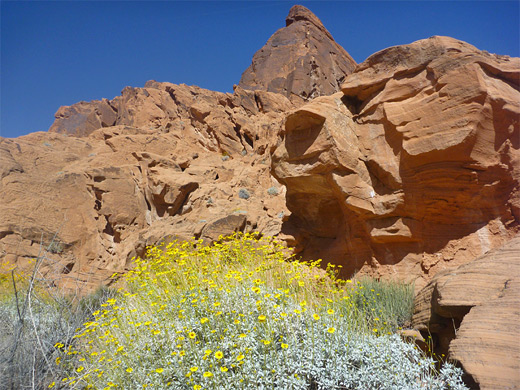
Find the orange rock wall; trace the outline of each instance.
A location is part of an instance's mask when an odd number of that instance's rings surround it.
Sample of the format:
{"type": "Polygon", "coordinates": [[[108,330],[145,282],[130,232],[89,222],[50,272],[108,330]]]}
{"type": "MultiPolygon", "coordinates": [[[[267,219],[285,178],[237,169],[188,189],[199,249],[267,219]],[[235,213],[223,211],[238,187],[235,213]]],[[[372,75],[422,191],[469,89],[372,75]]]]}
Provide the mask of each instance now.
{"type": "Polygon", "coordinates": [[[288,240],[299,246],[304,256],[310,258],[322,257],[343,264],[348,275],[359,269],[377,275],[394,274],[412,279],[466,262],[505,242],[517,233],[519,221],[520,137],[519,129],[520,99],[519,84],[520,60],[481,52],[469,44],[446,37],[434,37],[407,45],[389,48],[370,57],[347,78],[340,93],[316,99],[288,114],[283,141],[273,155],[272,171],[275,177],[287,187],[287,205],[293,216],[284,227],[288,240]]]}

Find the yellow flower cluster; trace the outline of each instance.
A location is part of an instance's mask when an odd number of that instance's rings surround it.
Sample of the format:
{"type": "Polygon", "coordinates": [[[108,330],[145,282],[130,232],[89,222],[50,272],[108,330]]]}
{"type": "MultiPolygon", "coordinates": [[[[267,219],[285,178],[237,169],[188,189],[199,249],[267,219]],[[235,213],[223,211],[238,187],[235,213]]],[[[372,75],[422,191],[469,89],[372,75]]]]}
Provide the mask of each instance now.
{"type": "MultiPolygon", "coordinates": [[[[158,246],[149,248],[145,259],[134,259],[135,266],[125,277],[118,296],[107,300],[77,334],[75,346],[66,348],[59,346],[71,367],[75,367],[74,374],[64,381],[70,385],[78,383],[108,390],[114,382],[119,388],[134,388],[138,381],[140,386],[160,388],[182,373],[183,382],[195,389],[218,383],[222,376],[234,375],[244,367],[253,350],[251,338],[258,337],[256,347],[267,353],[271,351],[287,351],[298,342],[292,339],[292,327],[297,324],[314,329],[327,337],[334,338],[337,333],[336,321],[351,320],[360,314],[355,312],[358,288],[356,283],[342,281],[336,277],[338,268],[330,265],[324,270],[320,268],[321,260],[307,263],[290,259],[288,252],[281,243],[251,234],[237,235],[221,240],[213,246],[206,246],[200,241],[171,243],[162,248],[158,246]]],[[[377,316],[377,320],[363,325],[367,329],[374,329],[373,322],[379,323],[381,333],[385,325],[377,316]]]]}

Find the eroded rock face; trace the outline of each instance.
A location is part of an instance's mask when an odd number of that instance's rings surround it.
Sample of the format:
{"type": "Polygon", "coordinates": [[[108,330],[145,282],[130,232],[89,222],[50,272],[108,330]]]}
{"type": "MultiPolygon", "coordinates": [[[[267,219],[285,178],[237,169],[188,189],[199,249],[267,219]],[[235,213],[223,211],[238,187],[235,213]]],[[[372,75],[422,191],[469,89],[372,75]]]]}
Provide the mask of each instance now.
{"type": "Polygon", "coordinates": [[[247,91],[237,88],[234,94],[219,93],[182,85],[148,82],[144,88],[125,88],[121,96],[109,101],[86,103],[59,110],[70,115],[59,116],[48,133],[35,133],[14,139],[0,139],[0,253],[3,260],[24,267],[56,238],[50,249],[42,271],[58,284],[74,289],[89,288],[110,282],[110,275],[128,268],[134,256],[143,256],[146,246],[176,239],[203,238],[209,242],[233,231],[258,231],[273,236],[280,231],[283,213],[287,213],[284,203],[284,188],[269,175],[271,145],[275,144],[285,111],[294,106],[283,96],[263,91],[247,91]],[[99,105],[114,107],[118,117],[108,127],[99,121],[81,122],[85,116],[98,118],[99,105]],[[238,195],[245,188],[250,196],[245,200],[238,195]],[[275,195],[266,192],[271,186],[279,189],[275,195]]]}
{"type": "Polygon", "coordinates": [[[276,139],[277,130],[272,131],[274,121],[269,122],[269,118],[279,118],[280,114],[294,107],[284,96],[263,91],[246,91],[238,87],[233,94],[210,91],[194,86],[179,85],[149,81],[144,88],[126,87],[119,96],[109,101],[105,99],[88,103],[81,102],[69,107],[61,107],[56,114],[56,120],[48,131],[77,136],[87,136],[97,129],[110,126],[125,126],[149,130],[155,130],[157,134],[174,133],[190,136],[205,149],[222,153],[258,152],[262,154],[269,143],[276,139]],[[248,119],[255,114],[267,119],[256,124],[248,119]],[[113,114],[100,115],[101,107],[113,107],[113,114]],[[111,116],[109,121],[105,116],[111,116]]]}
{"type": "Polygon", "coordinates": [[[286,27],[279,30],[269,39],[265,46],[254,55],[251,66],[243,73],[239,86],[245,89],[269,91],[282,94],[296,104],[300,104],[319,96],[329,95],[338,91],[346,76],[354,70],[356,63],[352,58],[341,46],[337,44],[322,23],[311,11],[300,5],[295,5],[291,9],[286,19],[286,27]]]}
{"type": "MultiPolygon", "coordinates": [[[[492,55],[478,50],[469,44],[447,37],[433,37],[407,45],[389,48],[371,56],[347,78],[340,93],[315,99],[287,116],[283,142],[274,153],[272,169],[274,176],[287,187],[287,204],[293,215],[284,228],[289,242],[300,243],[304,257],[329,259],[343,264],[347,274],[361,270],[377,275],[393,274],[410,279],[431,275],[446,267],[452,267],[467,262],[510,239],[519,229],[520,136],[518,119],[520,112],[520,59],[492,55]]],[[[419,288],[425,281],[417,280],[419,288]]]]}
{"type": "Polygon", "coordinates": [[[520,344],[517,339],[520,329],[520,271],[520,238],[516,238],[506,244],[458,268],[441,272],[434,277],[416,298],[413,326],[422,331],[433,335],[434,347],[438,353],[449,354],[450,358],[460,363],[468,376],[467,380],[474,388],[487,389],[514,389],[520,382],[520,344]]]}
{"type": "MultiPolygon", "coordinates": [[[[298,62],[286,87],[279,89],[261,84],[235,87],[233,94],[214,92],[195,87],[150,81],[142,88],[127,87],[114,99],[79,103],[58,109],[55,121],[47,134],[37,133],[13,140],[1,139],[0,252],[7,261],[24,266],[58,235],[49,256],[48,274],[67,275],[67,280],[95,286],[106,281],[111,272],[125,269],[133,256],[143,255],[145,246],[162,241],[200,237],[210,242],[222,234],[238,230],[255,230],[271,235],[279,233],[283,216],[288,214],[284,204],[285,189],[269,175],[270,151],[275,147],[285,114],[295,106],[287,97],[299,102],[317,95],[339,90],[339,84],[355,64],[344,50],[336,44],[318,19],[304,7],[294,7],[288,16],[287,27],[269,41],[278,47],[276,64],[298,62]],[[249,198],[240,197],[239,190],[248,190],[249,198]],[[276,191],[267,193],[272,186],[276,191]]],[[[267,71],[256,68],[262,77],[272,72],[267,63],[256,63],[267,71]]]]}
{"type": "Polygon", "coordinates": [[[55,115],[55,121],[49,131],[58,133],[71,134],[77,136],[85,136],[97,129],[103,127],[107,127],[115,125],[117,118],[117,106],[113,106],[107,99],[102,99],[101,101],[81,102],[75,104],[71,106],[63,106],[59,108],[55,115]]]}

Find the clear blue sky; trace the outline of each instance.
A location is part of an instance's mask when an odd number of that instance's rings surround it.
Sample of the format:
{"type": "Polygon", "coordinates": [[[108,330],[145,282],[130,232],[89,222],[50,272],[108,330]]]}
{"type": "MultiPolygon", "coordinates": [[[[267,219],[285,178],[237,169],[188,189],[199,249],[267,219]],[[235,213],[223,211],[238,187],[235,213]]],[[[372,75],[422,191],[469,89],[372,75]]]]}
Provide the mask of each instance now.
{"type": "MultiPolygon", "coordinates": [[[[46,131],[54,120],[54,114],[59,106],[103,98],[113,99],[126,86],[142,87],[147,80],[168,81],[174,83],[184,83],[218,91],[231,91],[249,65],[253,55],[277,29],[285,26],[285,18],[294,1],[190,1],[137,2],[121,1],[1,1],[1,108],[0,136],[14,137],[36,131],[46,131]]],[[[377,51],[393,45],[405,44],[434,35],[445,35],[466,41],[485,51],[519,57],[519,1],[366,1],[299,1],[319,17],[338,43],[344,47],[358,63],[377,51]]]]}

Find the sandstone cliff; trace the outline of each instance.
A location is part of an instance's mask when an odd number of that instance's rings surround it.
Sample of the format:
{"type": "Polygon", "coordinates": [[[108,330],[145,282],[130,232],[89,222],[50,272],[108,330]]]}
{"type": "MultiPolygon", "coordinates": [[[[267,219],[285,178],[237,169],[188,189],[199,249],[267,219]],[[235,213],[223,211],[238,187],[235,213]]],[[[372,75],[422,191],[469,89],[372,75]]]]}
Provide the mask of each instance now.
{"type": "Polygon", "coordinates": [[[520,59],[491,55],[463,42],[444,37],[434,37],[408,45],[393,47],[375,54],[359,65],[342,86],[342,92],[316,99],[287,115],[283,141],[274,153],[272,168],[274,176],[287,187],[287,205],[292,214],[284,229],[287,239],[299,248],[305,257],[333,259],[344,266],[348,274],[360,270],[376,275],[396,274],[401,277],[416,279],[419,288],[425,282],[416,278],[431,275],[444,268],[462,264],[505,242],[517,233],[519,223],[520,139],[519,128],[520,98],[519,85],[520,59]]]}
{"type": "Polygon", "coordinates": [[[516,388],[520,382],[520,344],[518,338],[520,315],[520,263],[520,236],[498,248],[458,268],[444,271],[437,274],[417,296],[413,324],[418,329],[433,336],[434,348],[438,354],[443,353],[461,364],[467,376],[466,381],[475,388],[499,390],[516,388]]]}

